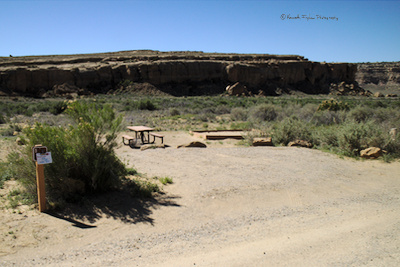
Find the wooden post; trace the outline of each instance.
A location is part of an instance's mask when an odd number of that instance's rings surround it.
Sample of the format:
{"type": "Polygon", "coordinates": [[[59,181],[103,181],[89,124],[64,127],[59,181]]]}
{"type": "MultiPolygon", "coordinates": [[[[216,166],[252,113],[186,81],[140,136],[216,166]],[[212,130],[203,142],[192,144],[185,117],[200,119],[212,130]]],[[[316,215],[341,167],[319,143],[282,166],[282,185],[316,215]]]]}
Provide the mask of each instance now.
{"type": "Polygon", "coordinates": [[[46,210],[46,197],[45,190],[44,171],[44,165],[42,164],[38,164],[36,161],[36,166],[37,186],[37,191],[39,207],[39,211],[42,212],[46,210]]]}

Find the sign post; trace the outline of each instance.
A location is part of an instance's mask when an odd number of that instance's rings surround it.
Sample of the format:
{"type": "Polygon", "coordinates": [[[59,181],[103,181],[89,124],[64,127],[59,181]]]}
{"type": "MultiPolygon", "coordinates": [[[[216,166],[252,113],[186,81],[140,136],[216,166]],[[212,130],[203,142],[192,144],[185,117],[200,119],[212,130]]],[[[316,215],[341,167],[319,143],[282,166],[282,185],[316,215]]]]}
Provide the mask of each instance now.
{"type": "Polygon", "coordinates": [[[37,189],[38,201],[39,207],[39,211],[42,212],[46,210],[46,195],[45,190],[44,171],[44,165],[42,164],[38,164],[38,162],[36,162],[37,189]]]}
{"type": "Polygon", "coordinates": [[[32,152],[33,161],[35,161],[36,167],[37,190],[39,209],[40,213],[46,210],[46,195],[45,191],[44,168],[44,164],[52,163],[51,153],[47,151],[47,147],[39,145],[35,145],[35,147],[33,147],[32,152]]]}

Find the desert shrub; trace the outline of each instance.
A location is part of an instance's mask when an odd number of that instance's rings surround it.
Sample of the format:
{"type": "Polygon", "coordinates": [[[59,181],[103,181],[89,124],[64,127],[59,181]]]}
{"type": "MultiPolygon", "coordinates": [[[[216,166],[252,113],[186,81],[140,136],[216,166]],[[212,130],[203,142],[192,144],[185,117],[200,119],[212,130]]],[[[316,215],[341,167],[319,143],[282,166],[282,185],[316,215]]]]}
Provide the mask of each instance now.
{"type": "Polygon", "coordinates": [[[6,119],[3,115],[3,114],[0,113],[0,124],[2,124],[6,123],[6,119]]]}
{"type": "Polygon", "coordinates": [[[347,103],[344,103],[340,101],[338,101],[334,99],[329,99],[331,100],[325,100],[319,105],[317,110],[319,111],[328,110],[332,111],[347,110],[349,109],[349,107],[347,103]]]}
{"type": "Polygon", "coordinates": [[[236,107],[238,108],[233,108],[230,115],[232,120],[235,121],[246,121],[247,119],[247,112],[244,108],[236,107]]]}
{"type": "Polygon", "coordinates": [[[382,148],[384,147],[388,140],[388,136],[383,133],[381,128],[376,125],[371,121],[359,123],[355,121],[346,121],[340,128],[338,134],[338,145],[344,155],[349,156],[358,156],[360,151],[370,146],[374,146],[382,148]]]}
{"type": "Polygon", "coordinates": [[[157,109],[156,105],[149,99],[143,99],[145,100],[140,100],[136,105],[139,110],[148,110],[152,111],[157,109]]]}
{"type": "Polygon", "coordinates": [[[399,127],[400,123],[400,109],[396,108],[377,108],[373,110],[372,118],[374,119],[376,123],[383,124],[383,123],[391,125],[390,127],[392,128],[396,126],[399,127]]]}
{"type": "Polygon", "coordinates": [[[337,147],[338,145],[338,133],[337,135],[338,130],[338,126],[334,125],[332,126],[321,126],[316,129],[313,133],[313,139],[318,141],[314,144],[324,147],[328,146],[329,147],[337,147]]]}
{"type": "Polygon", "coordinates": [[[10,169],[8,168],[7,163],[3,162],[0,162],[0,189],[3,188],[4,182],[11,179],[12,178],[12,174],[10,169]]]}
{"type": "Polygon", "coordinates": [[[216,114],[220,114],[218,115],[225,114],[230,114],[231,109],[227,106],[226,105],[223,105],[215,107],[214,112],[216,114]]]}
{"type": "Polygon", "coordinates": [[[272,121],[276,119],[277,115],[276,109],[275,109],[274,105],[270,104],[262,104],[264,105],[259,105],[254,107],[250,109],[249,114],[249,120],[258,122],[267,121],[272,121]]]}
{"type": "Polygon", "coordinates": [[[285,145],[289,144],[288,143],[297,139],[301,139],[307,141],[313,142],[313,138],[310,124],[298,119],[294,117],[286,118],[281,121],[282,122],[277,123],[273,126],[272,133],[273,140],[278,143],[285,145]]]}
{"type": "Polygon", "coordinates": [[[14,166],[13,170],[16,178],[24,185],[31,194],[36,194],[35,187],[35,176],[34,165],[31,159],[31,148],[37,144],[45,145],[52,154],[53,163],[46,166],[45,170],[46,188],[48,200],[53,201],[65,200],[78,193],[83,194],[107,191],[119,185],[120,180],[127,172],[124,165],[117,157],[114,152],[117,134],[121,126],[122,116],[117,116],[109,105],[102,106],[86,102],[75,102],[70,104],[67,110],[68,115],[75,120],[75,124],[68,127],[56,127],[38,123],[33,128],[26,128],[24,132],[27,146],[23,153],[11,153],[9,162],[14,166]]]}
{"type": "Polygon", "coordinates": [[[22,129],[20,125],[14,123],[10,123],[7,128],[0,130],[0,135],[5,136],[13,136],[14,132],[21,132],[22,129]]]}
{"type": "Polygon", "coordinates": [[[58,115],[65,111],[67,107],[67,102],[63,101],[59,101],[54,103],[53,104],[49,109],[49,112],[53,114],[54,115],[58,115]]]}
{"type": "Polygon", "coordinates": [[[370,108],[361,106],[356,106],[356,107],[350,110],[347,115],[347,118],[353,120],[357,122],[363,122],[367,120],[372,117],[373,113],[373,112],[370,108]]]}
{"type": "Polygon", "coordinates": [[[170,108],[169,111],[169,115],[172,116],[179,116],[180,115],[180,111],[178,109],[174,108],[170,108]]]}
{"type": "MultiPolygon", "coordinates": [[[[311,121],[315,113],[317,108],[316,105],[312,104],[305,104],[305,105],[301,107],[301,106],[296,110],[294,110],[294,114],[296,114],[299,119],[305,121],[311,121]]],[[[299,105],[294,105],[297,106],[299,105]]]]}
{"type": "Polygon", "coordinates": [[[215,114],[211,113],[212,112],[208,112],[206,113],[202,113],[198,114],[195,118],[200,121],[205,122],[212,122],[216,118],[215,114]]]}
{"type": "Polygon", "coordinates": [[[311,120],[312,123],[318,126],[321,125],[325,125],[340,124],[342,121],[342,119],[340,115],[337,111],[324,110],[324,111],[315,112],[312,117],[311,120]]]}
{"type": "Polygon", "coordinates": [[[390,138],[388,142],[383,146],[383,148],[391,157],[398,158],[400,157],[400,134],[396,134],[398,135],[393,139],[389,137],[390,138]]]}

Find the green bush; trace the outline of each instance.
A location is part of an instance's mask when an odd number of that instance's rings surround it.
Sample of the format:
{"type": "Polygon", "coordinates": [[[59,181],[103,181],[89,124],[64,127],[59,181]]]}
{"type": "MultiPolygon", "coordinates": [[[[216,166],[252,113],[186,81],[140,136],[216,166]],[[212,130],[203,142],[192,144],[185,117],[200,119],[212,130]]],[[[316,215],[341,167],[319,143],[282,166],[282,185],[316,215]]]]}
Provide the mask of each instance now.
{"type": "Polygon", "coordinates": [[[388,140],[388,135],[383,133],[381,128],[376,126],[372,121],[365,122],[359,123],[355,121],[348,121],[342,124],[338,134],[338,145],[344,155],[349,156],[359,156],[360,151],[369,147],[372,146],[383,148],[388,140]]]}
{"type": "Polygon", "coordinates": [[[157,109],[156,105],[150,100],[148,99],[144,100],[140,100],[137,104],[137,108],[140,110],[147,110],[152,111],[157,109]]]}
{"type": "Polygon", "coordinates": [[[7,163],[1,162],[0,163],[0,189],[2,189],[4,185],[4,182],[11,179],[12,178],[12,174],[10,169],[8,168],[7,163]]]}
{"type": "Polygon", "coordinates": [[[357,122],[364,122],[371,118],[372,117],[374,112],[370,108],[361,106],[357,106],[349,111],[347,117],[349,119],[353,120],[357,122]]]}
{"type": "Polygon", "coordinates": [[[315,144],[322,146],[323,147],[327,146],[330,147],[338,147],[338,129],[339,127],[335,125],[331,126],[319,126],[313,133],[314,137],[312,138],[319,141],[315,144]]]}
{"type": "Polygon", "coordinates": [[[57,115],[60,114],[66,110],[67,106],[67,102],[63,101],[59,101],[54,103],[53,104],[49,109],[49,112],[53,114],[53,115],[57,115]]]}
{"type": "Polygon", "coordinates": [[[171,184],[173,183],[173,179],[169,177],[162,177],[158,178],[160,182],[164,185],[171,184]]]}
{"type": "Polygon", "coordinates": [[[0,113],[0,124],[2,124],[6,123],[6,119],[3,115],[3,114],[0,113]]]}
{"type": "Polygon", "coordinates": [[[169,108],[169,115],[172,116],[179,116],[180,115],[180,111],[179,110],[175,108],[171,108],[170,110],[169,108]]]}
{"type": "Polygon", "coordinates": [[[254,107],[250,109],[249,114],[249,120],[259,122],[268,121],[272,121],[276,119],[277,115],[276,109],[275,109],[274,105],[270,104],[262,104],[264,105],[259,105],[254,107]]]}
{"type": "Polygon", "coordinates": [[[121,126],[122,116],[116,116],[111,107],[107,105],[102,106],[86,102],[75,102],[69,105],[67,112],[74,120],[75,124],[68,127],[54,127],[38,123],[33,127],[24,129],[27,146],[23,154],[14,153],[10,154],[9,162],[13,163],[15,176],[32,194],[36,194],[35,187],[35,176],[34,165],[31,160],[31,148],[37,144],[45,145],[52,154],[53,163],[45,166],[46,191],[48,200],[54,202],[66,200],[74,195],[101,192],[109,190],[118,186],[121,180],[127,173],[125,166],[117,157],[114,152],[117,134],[121,126]]]}
{"type": "Polygon", "coordinates": [[[343,120],[339,113],[336,111],[325,110],[323,111],[315,112],[312,117],[311,120],[312,123],[318,126],[321,125],[325,125],[340,124],[343,120]]]}
{"type": "Polygon", "coordinates": [[[233,108],[230,115],[232,120],[235,121],[246,121],[247,119],[247,112],[244,108],[238,107],[237,108],[233,108]]]}
{"type": "Polygon", "coordinates": [[[310,124],[303,121],[299,120],[293,117],[283,119],[281,122],[275,124],[272,129],[272,136],[274,141],[280,144],[287,145],[288,143],[297,139],[301,139],[307,141],[313,142],[313,137],[310,124]]]}

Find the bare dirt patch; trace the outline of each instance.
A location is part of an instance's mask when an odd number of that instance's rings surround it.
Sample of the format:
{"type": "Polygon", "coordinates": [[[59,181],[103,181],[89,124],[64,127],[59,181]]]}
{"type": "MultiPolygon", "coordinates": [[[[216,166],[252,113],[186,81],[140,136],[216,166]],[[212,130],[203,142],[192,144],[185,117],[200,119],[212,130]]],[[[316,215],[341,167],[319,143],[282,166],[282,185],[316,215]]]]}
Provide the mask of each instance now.
{"type": "Polygon", "coordinates": [[[194,148],[176,149],[175,145],[198,139],[184,132],[168,132],[164,143],[171,144],[169,148],[142,151],[123,146],[116,151],[121,159],[150,176],[172,176],[174,184],[164,187],[164,193],[147,202],[130,204],[111,194],[103,202],[121,200],[121,206],[115,206],[116,211],[125,207],[131,216],[143,216],[144,220],[124,221],[124,216],[113,216],[104,212],[96,218],[62,218],[49,214],[40,214],[32,209],[21,214],[2,211],[0,233],[1,237],[0,256],[1,265],[8,266],[52,265],[85,266],[199,266],[275,266],[279,265],[356,266],[397,266],[400,261],[400,216],[400,162],[387,164],[380,161],[358,161],[343,159],[319,151],[301,148],[273,147],[236,147],[233,143],[210,142],[207,148],[194,148]]]}

